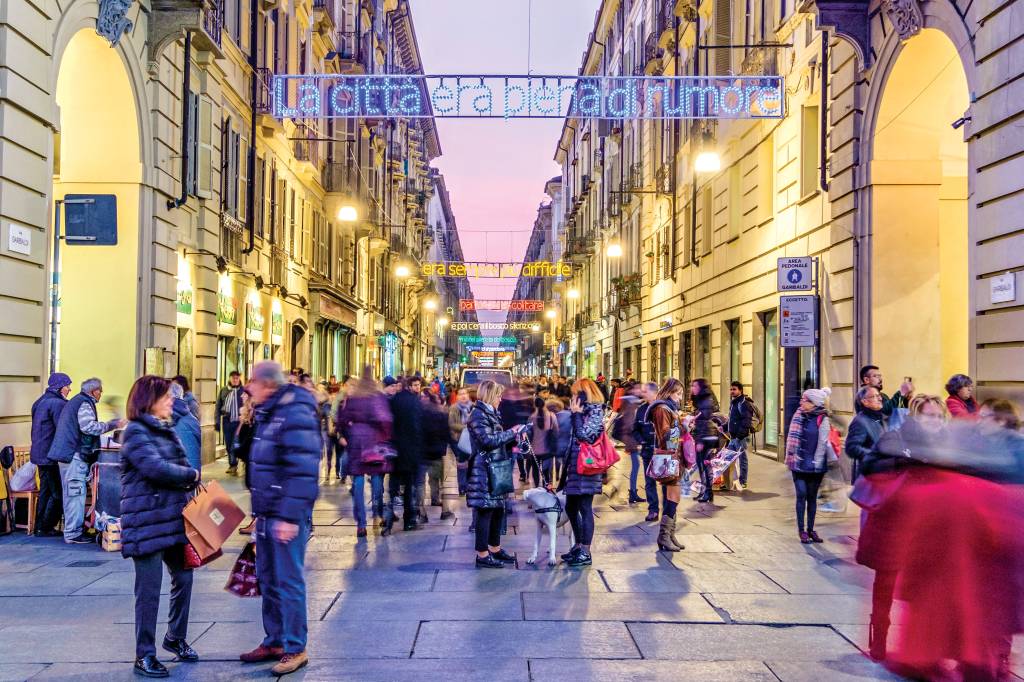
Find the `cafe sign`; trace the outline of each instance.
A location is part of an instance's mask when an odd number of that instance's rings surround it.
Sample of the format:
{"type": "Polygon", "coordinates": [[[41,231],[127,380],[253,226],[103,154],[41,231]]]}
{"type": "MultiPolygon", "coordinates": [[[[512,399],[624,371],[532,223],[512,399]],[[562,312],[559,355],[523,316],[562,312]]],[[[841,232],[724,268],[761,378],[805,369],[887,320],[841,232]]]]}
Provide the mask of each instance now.
{"type": "Polygon", "coordinates": [[[218,293],[217,320],[219,323],[232,326],[237,324],[237,303],[233,297],[227,294],[222,293],[218,293]]]}
{"type": "Polygon", "coordinates": [[[447,261],[443,262],[424,262],[421,270],[422,276],[490,278],[571,278],[573,270],[571,265],[560,261],[506,262],[464,262],[447,261]]]}

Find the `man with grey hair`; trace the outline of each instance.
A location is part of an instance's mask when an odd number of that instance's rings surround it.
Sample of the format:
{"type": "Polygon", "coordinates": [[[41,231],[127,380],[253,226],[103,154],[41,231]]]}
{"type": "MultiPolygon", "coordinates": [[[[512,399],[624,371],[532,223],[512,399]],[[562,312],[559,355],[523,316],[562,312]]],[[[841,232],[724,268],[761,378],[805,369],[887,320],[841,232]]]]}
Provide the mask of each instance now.
{"type": "Polygon", "coordinates": [[[98,419],[96,406],[103,393],[102,382],[97,378],[89,378],[81,383],[81,392],[68,402],[61,414],[56,433],[47,457],[59,465],[62,482],[64,521],[63,537],[67,544],[87,544],[94,540],[83,533],[85,511],[86,487],[91,466],[97,459],[101,434],[123,427],[127,422],[123,418],[104,422],[98,419]]]}
{"type": "Polygon", "coordinates": [[[263,624],[266,636],[257,648],[240,656],[243,662],[279,661],[271,670],[276,675],[288,674],[306,665],[307,615],[303,567],[306,545],[310,534],[313,505],[318,495],[319,467],[322,443],[317,403],[311,393],[300,386],[287,383],[280,364],[263,360],[253,367],[248,388],[255,408],[255,432],[247,464],[249,468],[252,511],[257,520],[255,529],[257,574],[263,601],[263,624]]]}

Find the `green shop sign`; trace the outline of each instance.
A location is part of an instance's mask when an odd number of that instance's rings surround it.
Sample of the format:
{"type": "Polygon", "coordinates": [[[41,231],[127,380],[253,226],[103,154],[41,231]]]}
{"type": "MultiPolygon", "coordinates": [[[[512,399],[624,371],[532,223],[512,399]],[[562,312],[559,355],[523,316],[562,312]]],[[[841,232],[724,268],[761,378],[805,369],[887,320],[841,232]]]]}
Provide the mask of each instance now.
{"type": "Polygon", "coordinates": [[[176,307],[176,311],[181,314],[190,315],[193,311],[193,299],[194,293],[192,287],[182,287],[177,290],[176,307]]]}
{"type": "Polygon", "coordinates": [[[252,331],[263,332],[265,325],[265,317],[261,308],[250,303],[246,303],[246,328],[252,331]]]}
{"type": "Polygon", "coordinates": [[[217,319],[219,323],[230,325],[237,325],[237,306],[235,300],[229,295],[222,293],[218,293],[217,319]]]}
{"type": "Polygon", "coordinates": [[[271,330],[272,336],[278,337],[282,337],[284,333],[284,318],[283,313],[273,312],[271,316],[271,330]]]}

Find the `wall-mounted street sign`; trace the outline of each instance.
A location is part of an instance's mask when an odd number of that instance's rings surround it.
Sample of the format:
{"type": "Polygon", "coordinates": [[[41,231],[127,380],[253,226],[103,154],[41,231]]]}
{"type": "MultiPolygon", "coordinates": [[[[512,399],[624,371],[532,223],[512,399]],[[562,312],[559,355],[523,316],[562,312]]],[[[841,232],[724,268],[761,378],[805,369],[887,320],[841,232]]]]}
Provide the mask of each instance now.
{"type": "Polygon", "coordinates": [[[809,295],[791,295],[780,297],[780,346],[786,348],[814,347],[816,339],[818,301],[817,296],[809,295]]]}
{"type": "Polygon", "coordinates": [[[535,261],[533,262],[428,262],[422,264],[421,271],[422,276],[494,278],[517,278],[521,277],[538,278],[567,278],[572,276],[572,265],[559,261],[535,261]]]}
{"type": "Polygon", "coordinates": [[[486,311],[538,312],[545,310],[545,301],[526,299],[459,299],[459,312],[486,311]]]}
{"type": "Polygon", "coordinates": [[[778,258],[777,272],[778,282],[778,291],[808,291],[814,289],[813,268],[813,257],[788,257],[778,258]]]}
{"type": "Polygon", "coordinates": [[[784,113],[784,79],[780,76],[669,77],[647,76],[571,76],[454,74],[450,75],[393,74],[354,75],[306,74],[302,75],[274,75],[272,84],[273,114],[276,118],[540,118],[665,119],[736,119],[781,118],[784,113]]]}

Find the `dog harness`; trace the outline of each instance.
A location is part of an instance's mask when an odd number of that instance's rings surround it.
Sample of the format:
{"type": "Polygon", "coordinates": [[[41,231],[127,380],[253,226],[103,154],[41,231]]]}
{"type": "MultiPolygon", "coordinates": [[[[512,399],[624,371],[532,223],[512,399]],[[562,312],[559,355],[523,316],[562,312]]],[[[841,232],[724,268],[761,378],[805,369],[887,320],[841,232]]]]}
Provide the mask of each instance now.
{"type": "MultiPolygon", "coordinates": [[[[524,431],[520,437],[519,449],[521,453],[528,454],[533,460],[545,489],[548,487],[549,483],[545,478],[543,469],[533,449],[529,438],[524,431]]],[[[562,513],[563,509],[557,494],[552,493],[555,499],[555,505],[533,510],[537,514],[542,514],[550,512],[562,513]]]]}

